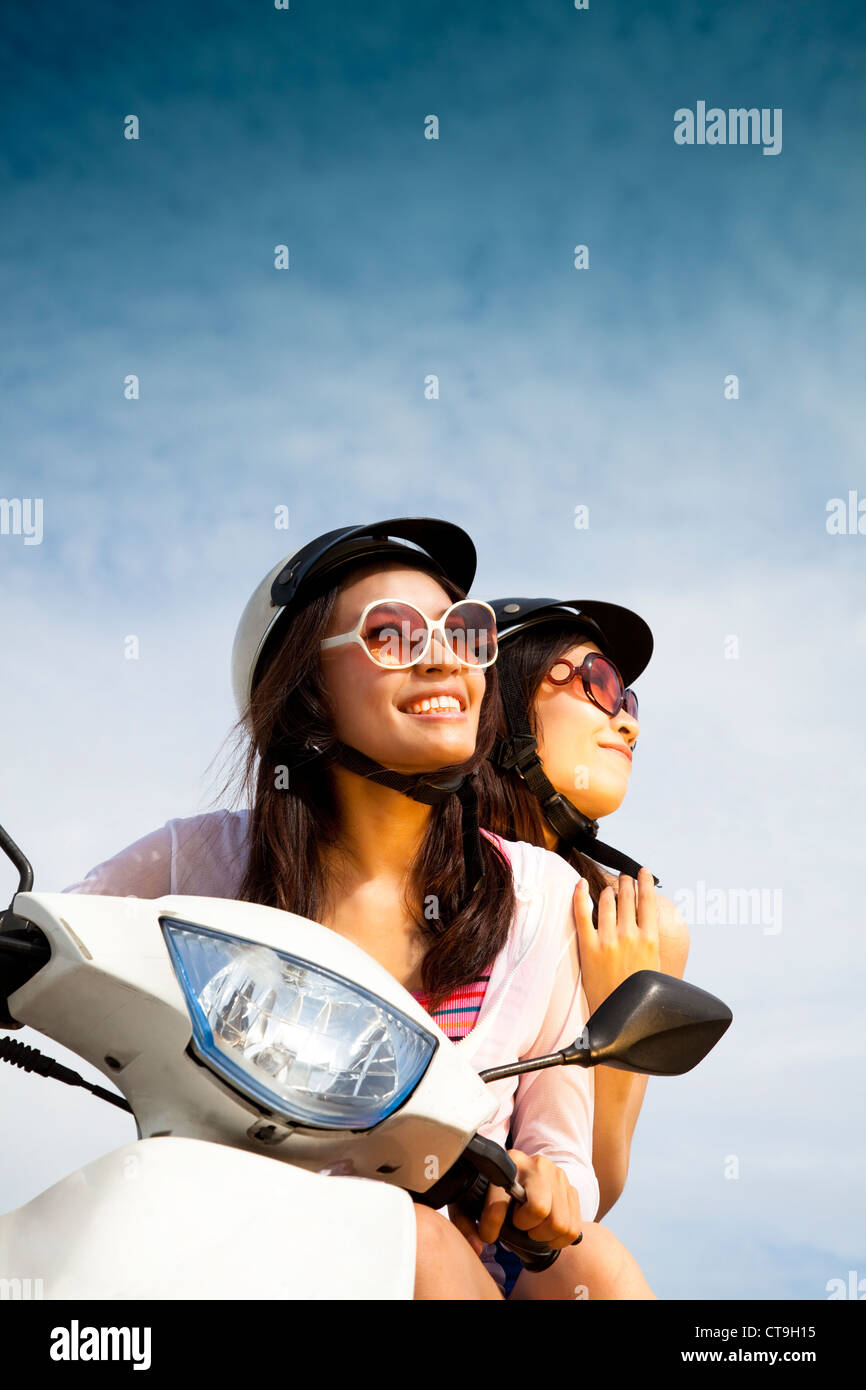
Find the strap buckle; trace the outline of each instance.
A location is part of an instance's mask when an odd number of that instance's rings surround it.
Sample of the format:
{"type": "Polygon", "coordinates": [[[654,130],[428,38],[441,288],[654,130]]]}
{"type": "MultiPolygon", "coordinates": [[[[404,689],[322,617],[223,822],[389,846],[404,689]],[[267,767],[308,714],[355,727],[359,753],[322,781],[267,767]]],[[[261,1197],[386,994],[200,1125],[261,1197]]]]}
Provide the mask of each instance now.
{"type": "Polygon", "coordinates": [[[542,810],[562,840],[574,840],[582,835],[595,840],[599,831],[599,822],[583,815],[565,796],[555,792],[542,803],[542,810]]]}
{"type": "Polygon", "coordinates": [[[505,739],[500,739],[496,747],[494,758],[496,765],[504,770],[513,769],[522,775],[523,769],[531,763],[539,761],[537,754],[537,739],[531,734],[518,734],[505,739]]]}
{"type": "Polygon", "coordinates": [[[433,772],[417,776],[411,775],[404,778],[408,785],[400,788],[409,798],[428,805],[438,805],[448,797],[455,794],[459,795],[466,780],[466,774],[459,774],[444,779],[433,772]]]}

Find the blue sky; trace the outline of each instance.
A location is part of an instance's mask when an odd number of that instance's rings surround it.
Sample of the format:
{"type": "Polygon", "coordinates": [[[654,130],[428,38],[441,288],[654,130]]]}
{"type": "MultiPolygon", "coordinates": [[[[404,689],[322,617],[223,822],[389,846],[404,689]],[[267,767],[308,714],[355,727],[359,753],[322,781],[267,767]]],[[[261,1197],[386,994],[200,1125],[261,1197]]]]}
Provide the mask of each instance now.
{"type": "MultiPolygon", "coordinates": [[[[864,679],[864,535],[828,536],[826,502],[866,488],[863,455],[864,12],[857,5],[629,4],[444,5],[433,10],[292,2],[289,12],[224,3],[127,8],[6,5],[0,60],[6,131],[1,148],[0,496],[44,499],[43,544],[0,534],[4,703],[16,755],[5,760],[2,820],[34,859],[38,886],[59,888],[148,829],[207,804],[206,770],[232,719],[227,655],[247,594],[282,553],[331,526],[403,513],[436,514],[465,524],[479,546],[478,594],[521,591],[604,598],[634,606],[654,627],[657,653],[640,686],[643,731],[630,794],[606,838],[652,863],[669,895],[698,885],[783,891],[784,927],[695,925],[688,975],[732,1004],[735,1026],[694,1076],[650,1083],[626,1194],[609,1218],[663,1296],[823,1298],[826,1280],[866,1266],[863,1212],[859,1005],[863,731],[851,704],[864,679]],[[783,148],[675,146],[674,110],[697,104],[783,108],[783,148]],[[123,661],[123,637],[140,636],[142,660],[123,661]],[[289,244],[291,270],[273,269],[276,244],[289,244]],[[590,246],[590,269],[572,268],[575,244],[590,246]],[[141,399],[124,400],[126,374],[140,376],[141,399]],[[140,140],[122,139],[127,114],[139,115],[140,140]],[[439,141],[422,138],[428,113],[440,117],[439,141]],[[289,536],[272,525],[279,504],[290,510],[289,536]],[[723,398],[727,374],[739,375],[740,399],[723,398]],[[573,528],[576,505],[589,506],[589,530],[573,528]],[[439,376],[439,400],[424,399],[424,378],[439,376]],[[740,1178],[723,1178],[727,1156],[739,1156],[740,1178]],[[739,638],[739,658],[723,657],[727,636],[739,638]]],[[[22,1125],[0,1157],[0,1205],[12,1206],[126,1133],[125,1121],[17,1075],[0,1076],[5,1107],[22,1125]],[[34,1156],[29,1125],[52,1117],[52,1152],[34,1156]]]]}

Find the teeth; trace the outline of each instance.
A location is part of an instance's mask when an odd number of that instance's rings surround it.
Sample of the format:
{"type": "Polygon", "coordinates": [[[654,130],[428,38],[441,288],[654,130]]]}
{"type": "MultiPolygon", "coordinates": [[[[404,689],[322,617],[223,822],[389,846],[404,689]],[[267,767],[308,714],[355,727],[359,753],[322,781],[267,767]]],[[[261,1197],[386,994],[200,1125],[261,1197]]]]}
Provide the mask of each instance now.
{"type": "Polygon", "coordinates": [[[433,697],[416,702],[408,707],[408,712],[417,714],[422,713],[451,710],[457,712],[461,711],[460,701],[454,696],[446,695],[439,697],[433,697]]]}

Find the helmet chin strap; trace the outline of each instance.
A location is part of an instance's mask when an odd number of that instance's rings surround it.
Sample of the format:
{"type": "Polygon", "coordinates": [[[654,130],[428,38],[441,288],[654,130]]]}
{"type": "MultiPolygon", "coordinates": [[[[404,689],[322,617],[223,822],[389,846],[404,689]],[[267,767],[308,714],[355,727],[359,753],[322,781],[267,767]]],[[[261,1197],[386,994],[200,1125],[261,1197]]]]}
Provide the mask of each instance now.
{"type": "MultiPolygon", "coordinates": [[[[537,741],[530,730],[528,720],[510,676],[500,671],[500,688],[511,737],[499,740],[490,760],[501,770],[512,770],[523,780],[539,804],[547,822],[556,833],[561,845],[583,852],[601,864],[636,878],[641,866],[635,860],[598,840],[598,822],[586,816],[566,797],[557,791],[545,773],[537,749],[537,741]]],[[[656,886],[660,881],[653,875],[656,886]]]]}
{"type": "Polygon", "coordinates": [[[457,795],[461,803],[463,855],[466,887],[463,900],[464,906],[485,881],[479,826],[477,798],[472,774],[458,774],[443,775],[436,773],[404,774],[385,767],[353,747],[338,742],[328,749],[328,755],[348,770],[371,781],[399,792],[420,803],[433,806],[440,804],[452,795],[457,795]]]}

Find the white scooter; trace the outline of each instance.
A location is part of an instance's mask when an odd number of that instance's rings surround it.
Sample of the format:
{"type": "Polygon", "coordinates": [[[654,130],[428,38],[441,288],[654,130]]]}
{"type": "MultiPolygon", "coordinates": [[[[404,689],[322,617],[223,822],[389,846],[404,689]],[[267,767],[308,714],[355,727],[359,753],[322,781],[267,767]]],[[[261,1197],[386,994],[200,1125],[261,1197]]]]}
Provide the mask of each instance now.
{"type": "MultiPolygon", "coordinates": [[[[454,1202],[477,1216],[490,1181],[524,1200],[513,1162],[502,1148],[476,1133],[497,1109],[486,1082],[551,1065],[606,1065],[653,1074],[678,1074],[693,1068],[722,1036],[732,1017],[722,1001],[676,978],[644,970],[628,978],[599,1008],[576,1043],[565,1051],[476,1073],[411,995],[364,951],[318,923],[269,907],[223,899],[171,895],[155,900],[33,892],[30,863],[0,826],[0,846],[20,872],[19,890],[0,919],[0,1027],[31,1026],[84,1058],[116,1084],[125,1100],[8,1037],[0,1040],[0,1059],[89,1090],[133,1113],[140,1137],[77,1171],[0,1220],[0,1276],[5,1288],[36,1274],[47,1299],[412,1299],[415,1264],[414,1200],[439,1208],[454,1202]]],[[[509,1217],[501,1237],[530,1269],[546,1268],[558,1255],[517,1229],[509,1217]]]]}

